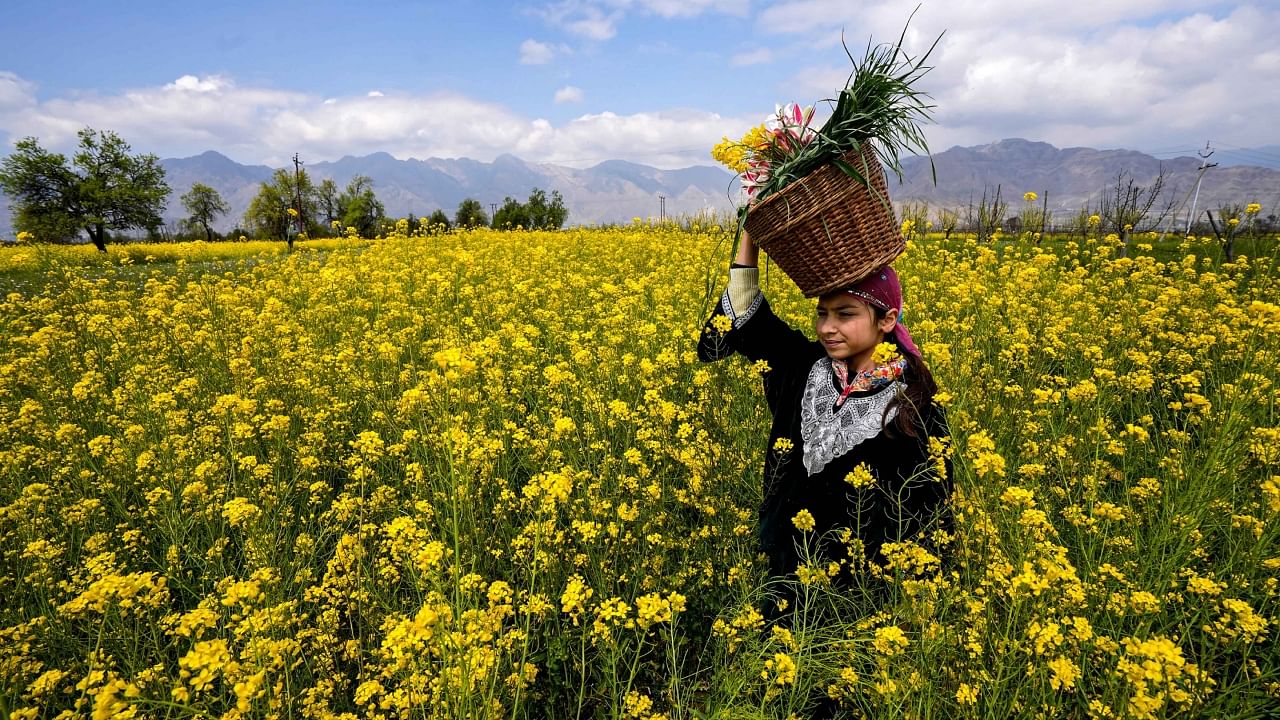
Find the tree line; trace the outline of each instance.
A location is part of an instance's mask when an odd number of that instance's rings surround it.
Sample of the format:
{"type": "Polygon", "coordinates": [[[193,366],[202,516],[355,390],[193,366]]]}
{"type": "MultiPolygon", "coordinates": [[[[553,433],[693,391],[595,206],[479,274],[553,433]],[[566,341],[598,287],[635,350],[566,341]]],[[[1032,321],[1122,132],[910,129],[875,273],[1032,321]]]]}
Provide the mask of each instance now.
{"type": "MultiPolygon", "coordinates": [[[[80,130],[78,150],[71,158],[44,149],[33,136],[17,142],[14,151],[0,163],[0,189],[11,198],[15,231],[48,242],[68,242],[83,234],[102,252],[112,232],[143,230],[151,240],[175,239],[166,230],[162,216],[171,190],[155,154],[130,154],[131,147],[113,131],[80,130]]],[[[569,215],[559,192],[534,188],[525,203],[508,196],[490,219],[479,201],[468,197],[460,203],[451,219],[441,208],[426,217],[389,220],[368,176],[356,175],[341,190],[331,178],[314,183],[306,171],[280,169],[260,185],[239,226],[226,235],[230,240],[244,236],[292,241],[300,237],[350,236],[372,238],[393,234],[426,234],[460,228],[492,227],[498,229],[552,230],[562,228],[569,215]]],[[[221,238],[213,227],[231,208],[215,189],[197,181],[179,200],[188,215],[178,223],[178,235],[214,240],[221,238]]]]}

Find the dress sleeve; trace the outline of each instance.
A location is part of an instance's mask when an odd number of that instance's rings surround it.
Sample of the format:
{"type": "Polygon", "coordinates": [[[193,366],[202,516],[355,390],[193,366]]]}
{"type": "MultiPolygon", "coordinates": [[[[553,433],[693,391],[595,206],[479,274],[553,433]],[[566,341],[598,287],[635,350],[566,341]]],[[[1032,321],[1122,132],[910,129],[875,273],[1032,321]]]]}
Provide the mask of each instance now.
{"type": "Polygon", "coordinates": [[[763,294],[757,288],[752,295],[741,277],[733,274],[741,268],[734,268],[731,272],[731,281],[702,328],[697,347],[699,359],[704,362],[718,361],[738,352],[753,361],[765,360],[773,367],[780,367],[783,363],[811,355],[813,343],[800,331],[790,326],[774,314],[763,294]]]}
{"type": "Polygon", "coordinates": [[[759,286],[759,272],[758,267],[731,265],[727,289],[721,299],[723,308],[733,321],[735,326],[740,326],[745,323],[759,306],[759,301],[763,298],[759,286]]]}

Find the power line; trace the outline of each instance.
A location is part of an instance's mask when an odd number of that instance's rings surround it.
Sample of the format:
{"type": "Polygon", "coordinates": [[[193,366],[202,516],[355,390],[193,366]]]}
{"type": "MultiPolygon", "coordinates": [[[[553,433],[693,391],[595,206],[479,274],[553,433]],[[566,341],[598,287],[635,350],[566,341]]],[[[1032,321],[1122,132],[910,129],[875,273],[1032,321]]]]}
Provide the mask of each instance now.
{"type": "Polygon", "coordinates": [[[1236,164],[1251,164],[1274,167],[1280,163],[1280,158],[1273,156],[1251,154],[1240,151],[1226,151],[1236,164]]]}
{"type": "Polygon", "coordinates": [[[1218,141],[1219,145],[1230,149],[1233,154],[1260,159],[1275,163],[1280,163],[1280,153],[1276,153],[1255,148],[1247,148],[1222,141],[1218,141]]]}
{"type": "Polygon", "coordinates": [[[1188,154],[1197,152],[1198,148],[1179,148],[1177,149],[1161,149],[1145,151],[1151,155],[1163,155],[1184,153],[1188,154]]]}
{"type": "Polygon", "coordinates": [[[1262,150],[1261,148],[1251,148],[1242,146],[1225,141],[1218,140],[1219,145],[1235,150],[1248,150],[1261,152],[1269,154],[1269,151],[1262,150]]]}

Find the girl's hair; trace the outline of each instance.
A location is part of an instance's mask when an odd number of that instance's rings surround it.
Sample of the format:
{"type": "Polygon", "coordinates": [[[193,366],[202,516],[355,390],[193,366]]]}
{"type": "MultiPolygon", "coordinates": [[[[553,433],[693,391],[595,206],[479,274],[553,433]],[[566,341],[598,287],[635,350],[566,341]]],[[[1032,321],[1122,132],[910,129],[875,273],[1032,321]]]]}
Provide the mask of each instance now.
{"type": "MultiPolygon", "coordinates": [[[[896,407],[898,412],[891,424],[891,431],[898,431],[909,437],[918,437],[923,431],[923,413],[930,405],[938,389],[932,374],[927,365],[921,357],[905,351],[894,335],[890,334],[885,339],[895,345],[908,363],[902,375],[907,388],[886,406],[884,418],[896,407]]],[[[887,315],[887,311],[872,305],[877,323],[887,315]]]]}

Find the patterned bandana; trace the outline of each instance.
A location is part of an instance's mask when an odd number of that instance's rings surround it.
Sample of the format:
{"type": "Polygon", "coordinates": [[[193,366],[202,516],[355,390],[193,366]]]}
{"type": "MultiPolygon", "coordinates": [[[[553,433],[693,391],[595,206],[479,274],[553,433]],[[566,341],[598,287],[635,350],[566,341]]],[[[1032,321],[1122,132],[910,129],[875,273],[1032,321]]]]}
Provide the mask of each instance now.
{"type": "Polygon", "coordinates": [[[901,358],[887,364],[879,365],[869,371],[854,372],[851,378],[847,360],[831,360],[832,368],[835,375],[840,382],[841,393],[834,406],[840,407],[851,393],[877,390],[901,378],[906,366],[906,358],[901,358]]]}
{"type": "Polygon", "coordinates": [[[899,314],[893,334],[902,350],[918,357],[922,356],[903,321],[902,310],[902,292],[898,276],[891,266],[886,265],[855,285],[843,291],[885,311],[897,308],[899,314]]]}

